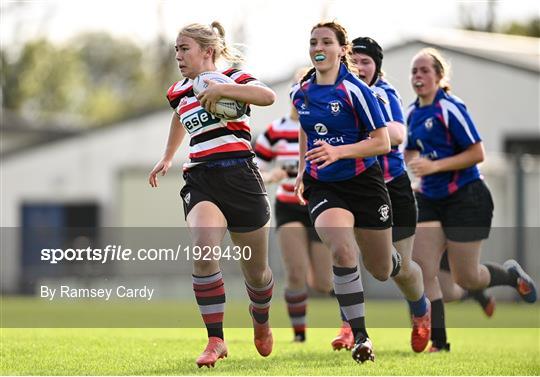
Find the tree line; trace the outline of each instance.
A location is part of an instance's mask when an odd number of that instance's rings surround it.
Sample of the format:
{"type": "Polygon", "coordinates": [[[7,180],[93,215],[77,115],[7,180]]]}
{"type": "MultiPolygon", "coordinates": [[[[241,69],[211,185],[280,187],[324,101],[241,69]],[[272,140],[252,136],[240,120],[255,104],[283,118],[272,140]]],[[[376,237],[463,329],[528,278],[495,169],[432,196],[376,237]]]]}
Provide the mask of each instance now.
{"type": "Polygon", "coordinates": [[[128,40],[114,37],[106,33],[85,33],[77,36],[62,45],[54,44],[46,39],[28,41],[14,56],[4,49],[0,50],[2,107],[11,111],[36,124],[56,124],[75,127],[87,127],[105,124],[129,117],[166,107],[165,93],[171,83],[180,78],[174,59],[174,50],[172,45],[159,40],[144,48],[128,40]]]}
{"type": "MultiPolygon", "coordinates": [[[[115,37],[101,32],[79,34],[62,45],[52,43],[46,39],[33,40],[26,43],[15,53],[2,47],[0,51],[0,76],[2,108],[9,110],[38,126],[52,124],[70,127],[87,127],[98,126],[152,111],[166,108],[165,93],[171,83],[180,78],[174,57],[174,49],[170,42],[159,38],[149,46],[141,47],[129,40],[115,37]]],[[[540,17],[534,16],[525,22],[514,22],[495,28],[496,2],[491,1],[483,5],[486,13],[477,20],[472,15],[483,15],[470,5],[460,7],[462,27],[466,29],[540,37],[540,17]]]]}

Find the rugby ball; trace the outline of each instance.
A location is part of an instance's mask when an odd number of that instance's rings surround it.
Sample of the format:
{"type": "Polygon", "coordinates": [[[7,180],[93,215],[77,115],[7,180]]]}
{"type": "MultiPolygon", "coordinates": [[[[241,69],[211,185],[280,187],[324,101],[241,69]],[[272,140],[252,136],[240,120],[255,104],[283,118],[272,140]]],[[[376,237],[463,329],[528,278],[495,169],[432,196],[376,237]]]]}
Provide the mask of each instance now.
{"type": "MultiPolygon", "coordinates": [[[[247,104],[228,98],[221,98],[216,104],[216,111],[212,114],[219,118],[229,120],[238,119],[246,113],[247,109],[247,104]]],[[[193,81],[193,91],[195,95],[197,95],[206,89],[209,85],[204,80],[210,80],[219,83],[234,83],[234,80],[227,76],[217,71],[209,71],[198,74],[193,81]]]]}

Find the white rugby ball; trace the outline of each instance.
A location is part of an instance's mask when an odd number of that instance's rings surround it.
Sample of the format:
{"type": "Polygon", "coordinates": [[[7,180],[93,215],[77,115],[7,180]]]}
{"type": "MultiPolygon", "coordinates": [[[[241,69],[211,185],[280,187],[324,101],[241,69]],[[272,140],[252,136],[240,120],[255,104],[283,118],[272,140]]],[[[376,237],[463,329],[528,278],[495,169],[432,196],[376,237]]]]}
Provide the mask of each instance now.
{"type": "MultiPolygon", "coordinates": [[[[242,102],[227,98],[221,98],[216,104],[216,111],[212,114],[219,118],[229,120],[238,119],[247,112],[247,105],[242,102]]],[[[208,87],[208,84],[203,80],[210,80],[219,83],[234,83],[234,80],[227,76],[217,71],[209,71],[198,74],[193,81],[193,91],[195,95],[197,95],[208,87]]]]}

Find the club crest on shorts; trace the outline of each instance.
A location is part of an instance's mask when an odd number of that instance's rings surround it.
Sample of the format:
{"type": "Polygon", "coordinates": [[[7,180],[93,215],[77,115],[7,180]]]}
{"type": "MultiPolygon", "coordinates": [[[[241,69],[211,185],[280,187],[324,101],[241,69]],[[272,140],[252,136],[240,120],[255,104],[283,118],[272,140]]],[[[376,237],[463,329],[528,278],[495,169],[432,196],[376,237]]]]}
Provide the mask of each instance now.
{"type": "Polygon", "coordinates": [[[328,105],[331,111],[332,115],[336,116],[337,115],[340,113],[341,109],[341,102],[336,100],[337,101],[330,101],[328,105]]]}
{"type": "Polygon", "coordinates": [[[378,212],[381,216],[380,215],[380,219],[382,222],[386,222],[389,218],[390,207],[386,204],[383,205],[378,208],[378,212]]]}
{"type": "Polygon", "coordinates": [[[187,193],[184,198],[184,202],[185,201],[187,205],[189,205],[191,197],[191,194],[189,193],[187,193]]]}

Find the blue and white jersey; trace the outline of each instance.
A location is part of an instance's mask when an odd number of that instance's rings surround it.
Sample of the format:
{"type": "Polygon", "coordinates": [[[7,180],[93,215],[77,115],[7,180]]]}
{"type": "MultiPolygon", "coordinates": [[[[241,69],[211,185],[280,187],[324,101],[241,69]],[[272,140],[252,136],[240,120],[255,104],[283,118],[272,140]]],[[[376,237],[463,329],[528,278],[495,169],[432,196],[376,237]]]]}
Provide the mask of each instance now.
{"type": "MultiPolygon", "coordinates": [[[[422,156],[431,160],[437,160],[450,157],[462,152],[472,145],[478,143],[481,139],[473,122],[468,113],[465,105],[460,99],[439,89],[432,105],[420,107],[418,99],[410,106],[407,116],[408,134],[406,149],[419,151],[422,156]]],[[[478,167],[475,165],[464,169],[454,171],[437,173],[422,177],[420,188],[421,193],[431,199],[442,199],[452,194],[462,187],[476,180],[482,179],[478,167]]]]}
{"type": "MultiPolygon", "coordinates": [[[[352,144],[369,138],[369,133],[386,125],[378,103],[378,99],[370,88],[354,75],[342,63],[335,85],[317,85],[315,73],[301,85],[297,84],[291,90],[291,99],[299,114],[299,118],[302,128],[307,136],[307,151],[313,149],[315,141],[322,140],[333,146],[352,144]]],[[[316,163],[306,162],[306,172],[315,179],[328,182],[341,181],[351,179],[364,171],[376,162],[376,157],[355,159],[341,159],[320,170],[316,163]]]]}
{"type": "MultiPolygon", "coordinates": [[[[380,106],[385,120],[387,122],[393,121],[405,124],[402,106],[402,100],[394,87],[381,78],[370,88],[384,101],[379,101],[380,106]]],[[[399,145],[392,145],[391,150],[388,154],[384,155],[378,156],[378,160],[382,170],[386,184],[395,178],[403,175],[406,170],[403,154],[399,148],[399,145]]]]}

